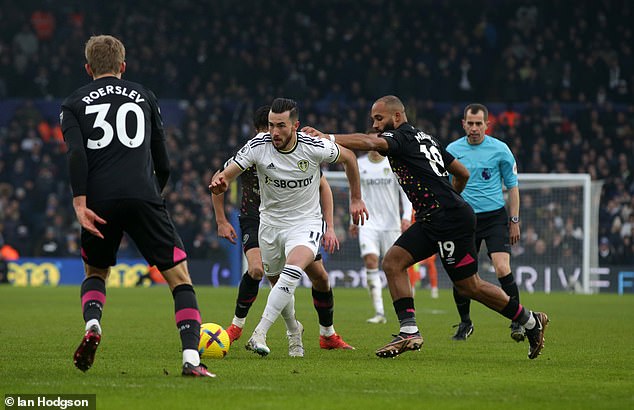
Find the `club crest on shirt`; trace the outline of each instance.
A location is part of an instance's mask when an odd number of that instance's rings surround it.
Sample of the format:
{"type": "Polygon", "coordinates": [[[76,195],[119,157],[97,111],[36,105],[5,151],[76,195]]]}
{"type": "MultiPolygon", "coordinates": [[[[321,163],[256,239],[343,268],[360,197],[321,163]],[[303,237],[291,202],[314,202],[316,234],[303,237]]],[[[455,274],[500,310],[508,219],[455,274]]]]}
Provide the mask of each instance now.
{"type": "Polygon", "coordinates": [[[298,168],[303,172],[305,172],[308,168],[309,164],[308,160],[299,160],[297,164],[298,168]]]}
{"type": "Polygon", "coordinates": [[[385,176],[389,175],[391,169],[388,167],[384,168],[383,167],[383,171],[385,176]]]}
{"type": "Polygon", "coordinates": [[[489,180],[491,177],[491,170],[485,168],[482,172],[482,178],[485,180],[489,180]]]}

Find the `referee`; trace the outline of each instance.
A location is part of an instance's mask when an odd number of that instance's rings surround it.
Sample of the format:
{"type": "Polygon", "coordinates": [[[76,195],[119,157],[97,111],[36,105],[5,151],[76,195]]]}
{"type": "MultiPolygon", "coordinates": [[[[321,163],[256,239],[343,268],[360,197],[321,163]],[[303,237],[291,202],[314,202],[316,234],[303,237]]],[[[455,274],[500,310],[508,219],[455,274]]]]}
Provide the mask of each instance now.
{"type": "MultiPolygon", "coordinates": [[[[517,167],[513,154],[504,142],[485,134],[489,124],[487,107],[480,104],[470,104],[465,108],[462,123],[466,135],[448,145],[447,150],[466,166],[471,175],[465,188],[461,194],[474,210],[477,219],[476,230],[476,247],[479,252],[482,241],[486,242],[487,250],[502,289],[513,299],[519,300],[519,290],[510,267],[510,254],[511,246],[517,243],[520,237],[519,214],[520,201],[517,174],[517,167]],[[503,194],[503,183],[508,192],[508,214],[503,194]]],[[[461,321],[452,340],[465,340],[472,334],[474,329],[470,316],[470,299],[460,294],[454,286],[453,293],[461,321]]],[[[511,322],[511,337],[519,343],[525,339],[524,328],[516,322],[511,322]]]]}

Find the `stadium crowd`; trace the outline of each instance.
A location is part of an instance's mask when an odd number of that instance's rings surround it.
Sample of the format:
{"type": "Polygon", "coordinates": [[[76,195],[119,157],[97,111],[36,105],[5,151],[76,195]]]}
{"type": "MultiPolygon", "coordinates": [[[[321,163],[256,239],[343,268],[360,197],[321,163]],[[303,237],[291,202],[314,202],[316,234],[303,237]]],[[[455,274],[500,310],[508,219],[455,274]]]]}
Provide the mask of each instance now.
{"type": "MultiPolygon", "coordinates": [[[[345,132],[367,129],[368,109],[375,98],[388,93],[400,96],[407,105],[409,119],[447,144],[463,134],[460,123],[464,102],[487,102],[492,113],[490,133],[506,142],[516,156],[520,173],[587,173],[604,183],[600,205],[599,259],[602,265],[634,265],[634,62],[632,55],[631,3],[625,0],[582,2],[554,0],[550,2],[489,0],[480,2],[419,0],[379,1],[289,0],[272,14],[267,3],[252,1],[139,1],[132,3],[98,2],[70,2],[6,3],[0,11],[0,100],[20,99],[19,107],[0,127],[0,244],[8,244],[24,256],[78,256],[78,229],[71,205],[64,144],[55,119],[43,113],[33,101],[60,99],[90,80],[83,71],[83,44],[92,33],[111,33],[123,39],[131,56],[125,78],[145,84],[162,100],[179,99],[184,107],[181,123],[166,126],[172,173],[166,194],[176,226],[191,257],[222,257],[207,187],[210,176],[251,134],[251,112],[277,96],[294,97],[301,105],[300,122],[326,130],[345,132]]],[[[522,214],[534,213],[547,220],[543,225],[523,227],[522,248],[516,252],[525,256],[549,254],[575,258],[583,233],[574,206],[567,211],[547,200],[548,195],[522,194],[522,214]]],[[[346,214],[337,209],[341,221],[340,238],[345,241],[346,214]]],[[[119,256],[135,255],[135,250],[125,242],[119,256]]],[[[567,203],[580,204],[578,192],[567,203]]]]}

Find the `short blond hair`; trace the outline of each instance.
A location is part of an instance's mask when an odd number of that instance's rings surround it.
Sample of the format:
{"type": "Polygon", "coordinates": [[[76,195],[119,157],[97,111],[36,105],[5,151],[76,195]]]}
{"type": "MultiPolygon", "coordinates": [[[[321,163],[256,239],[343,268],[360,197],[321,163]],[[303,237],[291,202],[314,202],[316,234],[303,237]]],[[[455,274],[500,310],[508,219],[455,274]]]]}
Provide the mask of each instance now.
{"type": "Polygon", "coordinates": [[[85,48],[85,54],[86,60],[91,69],[93,76],[97,76],[110,73],[115,74],[119,74],[121,68],[121,64],[125,61],[125,48],[122,42],[113,36],[107,35],[99,35],[97,36],[91,36],[87,42],[85,48]]]}

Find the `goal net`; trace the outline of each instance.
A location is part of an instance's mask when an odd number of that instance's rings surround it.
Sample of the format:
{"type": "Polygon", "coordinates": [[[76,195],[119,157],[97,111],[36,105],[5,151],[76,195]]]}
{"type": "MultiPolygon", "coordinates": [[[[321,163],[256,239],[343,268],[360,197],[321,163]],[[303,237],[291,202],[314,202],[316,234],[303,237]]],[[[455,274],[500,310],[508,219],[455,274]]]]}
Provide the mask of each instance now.
{"type": "MultiPolygon", "coordinates": [[[[592,182],[588,174],[519,174],[521,230],[521,242],[512,248],[511,264],[513,273],[521,290],[530,292],[539,291],[547,292],[563,290],[589,294],[597,291],[598,215],[601,184],[592,182]]],[[[325,263],[334,286],[356,287],[365,285],[365,275],[357,239],[350,236],[347,229],[349,224],[348,205],[348,184],[344,172],[324,172],[332,188],[335,204],[335,228],[341,244],[340,250],[334,254],[325,256],[325,263]]],[[[485,279],[497,284],[495,273],[486,252],[486,245],[482,244],[479,257],[479,273],[485,279]]],[[[439,288],[451,288],[451,283],[437,257],[439,288]]],[[[420,287],[429,286],[425,270],[422,266],[420,287]]]]}

